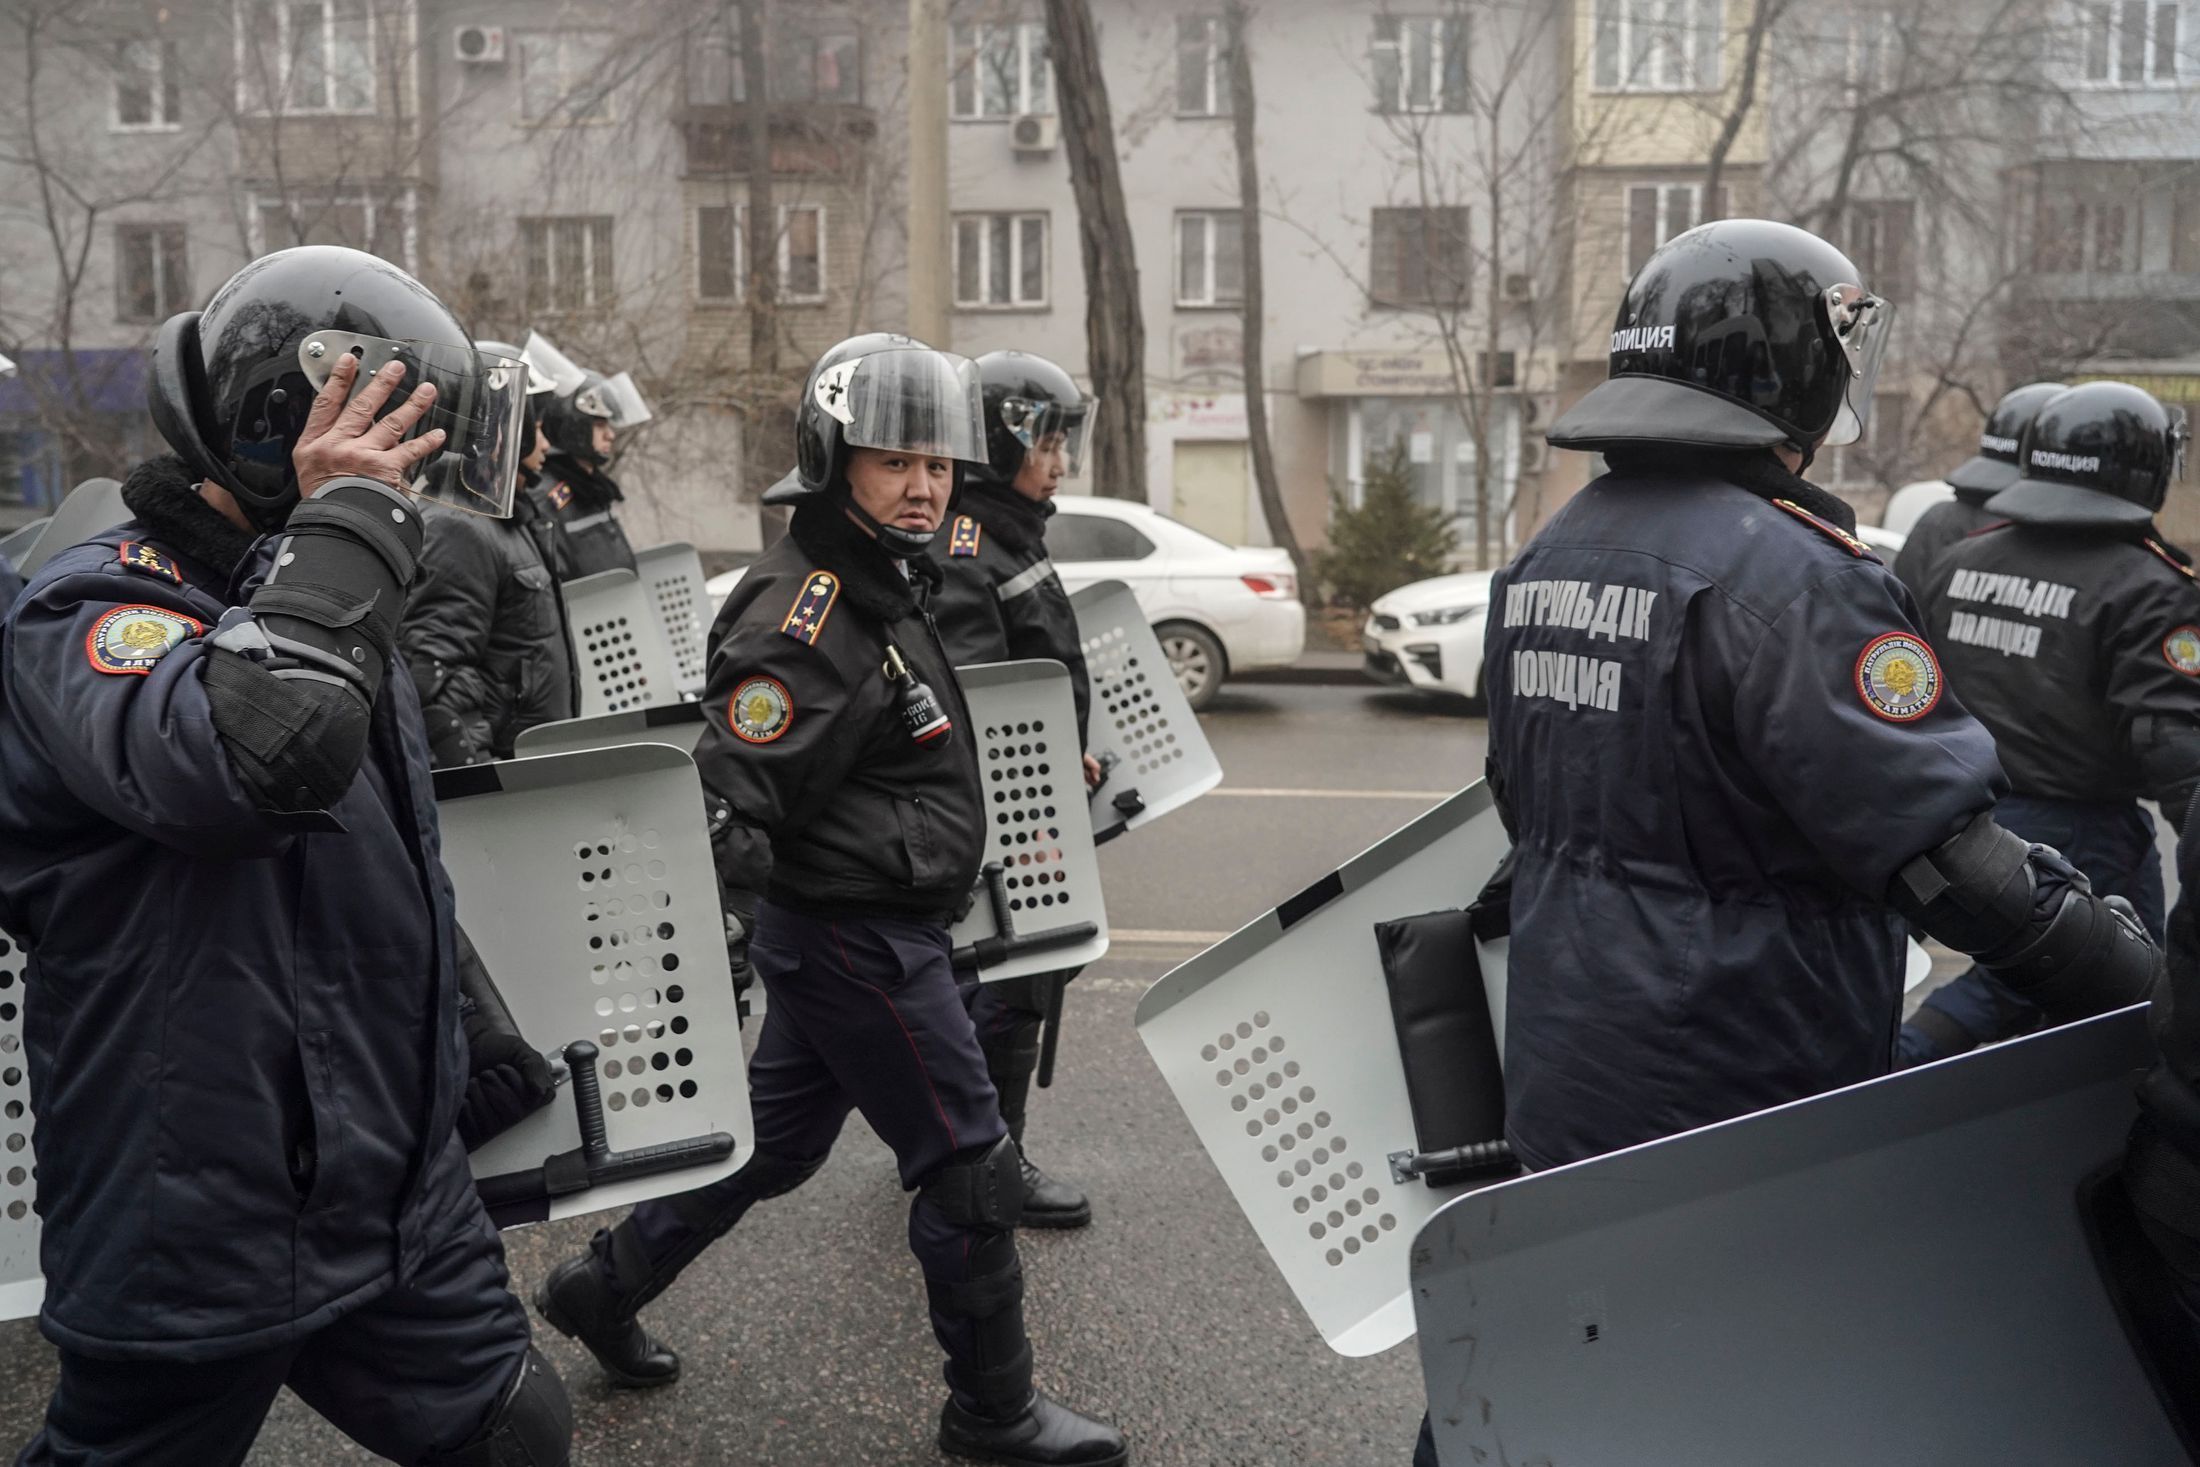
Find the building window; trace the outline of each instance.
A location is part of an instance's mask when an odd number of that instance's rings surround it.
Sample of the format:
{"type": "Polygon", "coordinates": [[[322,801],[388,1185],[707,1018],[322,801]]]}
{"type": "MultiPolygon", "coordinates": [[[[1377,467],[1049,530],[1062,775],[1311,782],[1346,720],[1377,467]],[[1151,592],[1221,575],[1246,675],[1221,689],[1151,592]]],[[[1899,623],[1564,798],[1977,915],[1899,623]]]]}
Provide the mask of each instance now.
{"type": "MultiPolygon", "coordinates": [[[[1701,184],[1634,185],[1628,189],[1628,275],[1631,279],[1660,245],[1707,218],[1701,211],[1701,184]]],[[[1727,192],[1723,186],[1718,190],[1712,217],[1726,217],[1727,192]]]]}
{"type": "MultiPolygon", "coordinates": [[[[707,206],[697,209],[697,295],[705,302],[736,303],[747,298],[747,206],[707,206]]],[[[779,207],[777,301],[787,304],[819,303],[825,299],[825,211],[819,206],[792,205],[779,207]]],[[[603,234],[608,252],[608,220],[604,220],[603,234]]]]}
{"type": "Polygon", "coordinates": [[[2180,74],[2179,48],[2181,0],[2087,0],[2076,7],[2076,21],[2083,48],[2083,78],[2098,85],[2128,87],[2176,83],[2180,74]]]}
{"type": "Polygon", "coordinates": [[[411,271],[415,267],[415,198],[410,188],[387,193],[297,191],[280,197],[254,199],[252,215],[255,254],[307,244],[340,245],[369,252],[411,271]]]}
{"type": "Polygon", "coordinates": [[[1181,16],[1177,22],[1177,115],[1184,117],[1221,117],[1231,115],[1231,62],[1225,21],[1218,16],[1181,16]]]}
{"type": "Polygon", "coordinates": [[[116,315],[120,322],[156,322],[194,306],[187,261],[184,226],[177,224],[124,224],[115,226],[116,315]]]}
{"type": "Polygon", "coordinates": [[[1894,10],[1882,8],[1866,8],[1855,11],[1840,21],[1835,43],[1842,47],[1843,82],[1852,98],[1880,95],[1892,90],[1898,70],[1901,39],[1894,10]]]}
{"type": "Polygon", "coordinates": [[[521,118],[536,122],[601,123],[613,120],[610,91],[604,76],[611,44],[609,33],[589,31],[532,32],[519,34],[521,118]]]}
{"type": "Polygon", "coordinates": [[[120,130],[175,130],[181,122],[176,43],[159,39],[135,39],[119,42],[116,48],[114,103],[114,126],[120,130]]]}
{"type": "MultiPolygon", "coordinates": [[[[780,102],[860,105],[862,98],[861,37],[854,30],[817,33],[776,32],[768,45],[772,57],[771,100],[780,102]]],[[[748,101],[745,74],[738,33],[731,26],[714,26],[693,41],[686,58],[686,101],[697,106],[737,106],[748,101]]]]}
{"type": "Polygon", "coordinates": [[[703,206],[697,212],[698,297],[704,301],[728,303],[742,301],[746,292],[745,209],[735,206],[703,206]]]}
{"type": "Polygon", "coordinates": [[[1044,23],[1035,21],[1010,24],[965,24],[954,28],[953,115],[958,120],[1004,119],[1026,114],[1052,114],[1054,106],[1044,23]]]}
{"type": "Polygon", "coordinates": [[[1465,20],[1456,16],[1384,16],[1376,17],[1372,51],[1376,110],[1387,113],[1464,112],[1469,109],[1465,20]]]}
{"type": "Polygon", "coordinates": [[[608,306],[614,298],[612,242],[614,220],[608,216],[564,216],[521,219],[527,307],[531,311],[569,311],[608,306]]]}
{"type": "Polygon", "coordinates": [[[819,206],[789,205],[779,209],[779,299],[785,303],[816,303],[825,300],[826,258],[825,210],[819,206]]]}
{"type": "Polygon", "coordinates": [[[954,275],[958,308],[1045,308],[1048,300],[1048,216],[1044,214],[965,214],[956,216],[954,275]]]}
{"type": "Polygon", "coordinates": [[[1378,305],[1464,305],[1469,298],[1472,248],[1469,239],[1469,210],[1463,207],[1379,208],[1373,211],[1370,295],[1378,305]]]}
{"type": "Polygon", "coordinates": [[[2179,177],[2173,187],[2172,212],[2171,271],[2181,274],[2200,274],[2200,177],[2188,170],[2179,177]]]}
{"type": "Polygon", "coordinates": [[[1724,22],[1723,0],[1595,0],[1593,83],[1600,90],[1687,92],[1714,91],[1720,89],[1724,22]]]}
{"type": "Polygon", "coordinates": [[[1177,305],[1185,307],[1235,307],[1242,304],[1244,283],[1240,215],[1235,210],[1180,213],[1177,217],[1177,305]]]}
{"type": "Polygon", "coordinates": [[[2038,198],[2034,223],[2032,269],[2045,274],[2132,274],[2140,270],[2140,196],[2096,191],[2043,191],[2038,198]]]}
{"type": "Polygon", "coordinates": [[[242,0],[236,11],[240,101],[244,111],[261,114],[370,113],[375,109],[376,75],[372,10],[367,0],[242,0]]]}
{"type": "Polygon", "coordinates": [[[1846,253],[1862,274],[1862,283],[1875,294],[1894,302],[1898,310],[1913,298],[1912,248],[1914,205],[1910,199],[1852,203],[1847,212],[1846,253]]]}

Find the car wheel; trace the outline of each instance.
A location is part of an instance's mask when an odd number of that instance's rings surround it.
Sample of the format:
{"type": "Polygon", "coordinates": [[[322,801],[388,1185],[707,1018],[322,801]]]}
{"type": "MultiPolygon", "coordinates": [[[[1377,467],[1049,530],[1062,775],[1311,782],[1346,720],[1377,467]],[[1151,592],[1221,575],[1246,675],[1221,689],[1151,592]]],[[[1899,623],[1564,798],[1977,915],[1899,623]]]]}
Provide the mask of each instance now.
{"type": "Polygon", "coordinates": [[[1185,623],[1172,623],[1157,630],[1157,638],[1181,689],[1194,711],[1202,710],[1210,703],[1223,682],[1227,667],[1224,651],[1217,639],[1203,628],[1185,623]]]}

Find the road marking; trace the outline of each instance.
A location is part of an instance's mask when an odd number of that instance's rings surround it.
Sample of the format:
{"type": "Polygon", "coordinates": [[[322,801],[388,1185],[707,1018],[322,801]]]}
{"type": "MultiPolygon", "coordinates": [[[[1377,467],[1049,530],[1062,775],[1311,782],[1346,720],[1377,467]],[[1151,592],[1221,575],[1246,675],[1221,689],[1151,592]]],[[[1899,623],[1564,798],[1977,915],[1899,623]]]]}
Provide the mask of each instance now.
{"type": "Polygon", "coordinates": [[[1170,945],[1211,946],[1232,935],[1224,931],[1138,929],[1111,928],[1109,934],[1111,942],[1145,945],[1170,945]]]}
{"type": "Polygon", "coordinates": [[[1249,798],[1344,799],[1396,801],[1433,802],[1449,799],[1456,791],[1242,787],[1221,787],[1208,792],[1211,796],[1249,798]]]}

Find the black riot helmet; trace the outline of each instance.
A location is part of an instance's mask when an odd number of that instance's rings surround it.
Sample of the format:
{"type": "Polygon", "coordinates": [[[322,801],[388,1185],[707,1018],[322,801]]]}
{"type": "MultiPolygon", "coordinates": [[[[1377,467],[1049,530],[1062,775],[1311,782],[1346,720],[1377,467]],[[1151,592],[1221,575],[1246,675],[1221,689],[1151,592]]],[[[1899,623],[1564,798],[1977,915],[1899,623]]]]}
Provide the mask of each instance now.
{"type": "Polygon", "coordinates": [[[1998,401],[1981,433],[1977,453],[1946,475],[1946,481],[1961,499],[1978,504],[2014,483],[2021,475],[2018,462],[2022,436],[2044,404],[2066,389],[2066,384],[2041,382],[2015,388],[1998,401]]]}
{"type": "Polygon", "coordinates": [[[651,420],[654,415],[629,372],[610,377],[580,366],[537,332],[530,332],[523,351],[531,372],[550,383],[550,397],[542,412],[543,430],[552,450],[598,471],[605,466],[606,459],[594,447],[594,424],[605,421],[622,434],[651,420]]]}
{"type": "Polygon", "coordinates": [[[510,513],[524,395],[524,370],[515,360],[479,352],[452,312],[407,272],[370,254],[334,246],[305,246],[269,254],[250,263],[217,291],[204,310],[172,316],[157,333],[148,385],[149,405],[157,430],[193,472],[231,492],[255,527],[280,528],[298,499],[291,455],[319,387],[346,353],[360,358],[355,393],[388,361],[404,361],[408,372],[381,411],[390,412],[424,381],[436,384],[438,399],[407,437],[442,428],[446,448],[418,470],[412,489],[422,497],[491,516],[510,513]]]}
{"type": "Polygon", "coordinates": [[[1080,389],[1068,372],[1046,358],[1007,349],[977,358],[985,413],[987,463],[972,470],[973,476],[1006,486],[1017,478],[1029,453],[1050,438],[1060,437],[1067,463],[1065,474],[1073,478],[1081,472],[1085,447],[1097,409],[1096,401],[1080,389]]]}
{"type": "Polygon", "coordinates": [[[2188,434],[2187,420],[2140,388],[2121,382],[2092,382],[2060,391],[2039,408],[2022,440],[2019,478],[1987,503],[1991,512],[2024,523],[2082,527],[2150,527],[2173,479],[2181,477],[2188,434]]]}
{"type": "MultiPolygon", "coordinates": [[[[978,368],[966,358],[929,348],[911,338],[887,333],[868,333],[842,341],[821,356],[805,382],[796,417],[797,469],[762,495],[765,504],[787,504],[830,495],[848,496],[847,466],[850,448],[862,447],[918,453],[955,460],[957,489],[966,466],[985,463],[985,425],[978,368]]],[[[933,536],[875,522],[849,499],[848,509],[893,555],[921,554],[933,536]]]]}
{"type": "Polygon", "coordinates": [[[1559,448],[1598,450],[1657,443],[1736,449],[1792,446],[1808,457],[1819,445],[1855,442],[1867,417],[1891,318],[1890,304],[1871,294],[1853,262],[1827,242],[1793,226],[1762,220],[1723,220],[1688,230],[1655,251],[1625,292],[1611,338],[1608,377],[1550,427],[1546,439],[1559,448]]]}

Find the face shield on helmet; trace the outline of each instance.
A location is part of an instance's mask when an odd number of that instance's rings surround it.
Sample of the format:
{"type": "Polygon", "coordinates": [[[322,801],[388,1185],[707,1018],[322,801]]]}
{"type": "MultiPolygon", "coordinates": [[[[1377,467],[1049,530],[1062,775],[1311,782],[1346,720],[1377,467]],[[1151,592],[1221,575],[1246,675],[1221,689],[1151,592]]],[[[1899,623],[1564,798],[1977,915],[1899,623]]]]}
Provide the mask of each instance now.
{"type": "Polygon", "coordinates": [[[389,361],[401,362],[407,371],[381,411],[385,416],[423,383],[433,383],[438,391],[434,404],[406,436],[410,440],[437,428],[446,434],[443,450],[417,468],[412,490],[423,499],[481,515],[501,518],[511,513],[520,462],[533,445],[522,441],[529,365],[522,359],[416,341],[397,341],[325,329],[307,336],[298,349],[299,366],[316,393],[326,382],[337,361],[348,353],[360,359],[350,395],[356,396],[389,361]]]}
{"type": "Polygon", "coordinates": [[[576,394],[573,405],[585,416],[606,419],[617,431],[624,432],[650,421],[654,415],[628,372],[621,372],[616,377],[591,381],[576,394]]]}
{"type": "Polygon", "coordinates": [[[1843,356],[1849,375],[1842,404],[1823,442],[1830,447],[1858,442],[1867,423],[1892,324],[1892,304],[1854,284],[1838,284],[1827,288],[1819,300],[1820,320],[1843,356]]]}
{"type": "Polygon", "coordinates": [[[819,409],[840,425],[842,439],[851,446],[905,452],[981,464],[986,459],[981,379],[976,364],[965,358],[925,348],[874,353],[837,364],[817,376],[811,398],[819,409]]]}
{"type": "Polygon", "coordinates": [[[1065,459],[1065,477],[1078,477],[1082,471],[1085,451],[1098,410],[1098,403],[1089,397],[1072,404],[1011,397],[1001,400],[998,413],[1003,427],[1022,444],[1027,454],[1058,446],[1065,459]]]}

